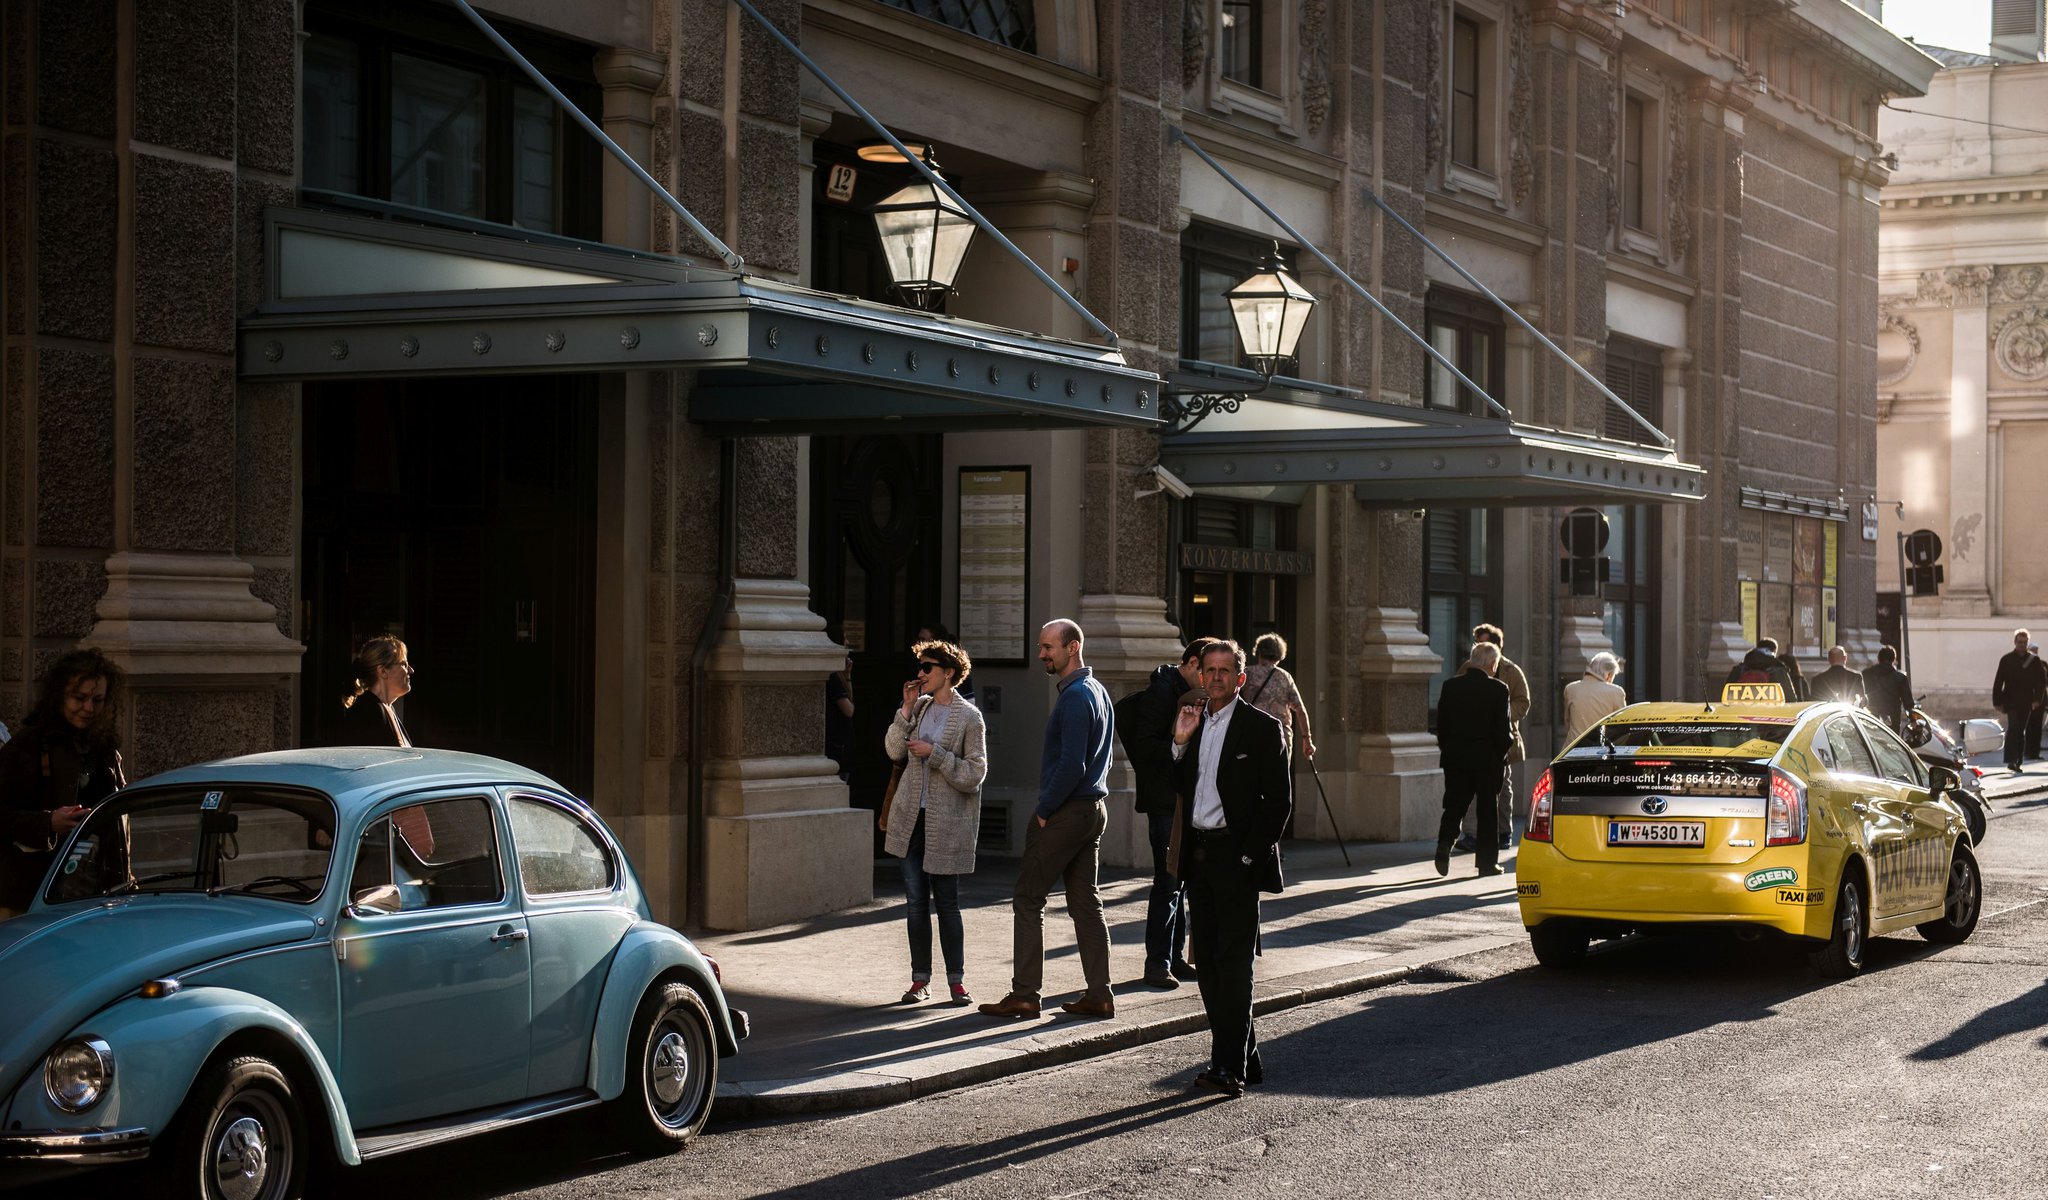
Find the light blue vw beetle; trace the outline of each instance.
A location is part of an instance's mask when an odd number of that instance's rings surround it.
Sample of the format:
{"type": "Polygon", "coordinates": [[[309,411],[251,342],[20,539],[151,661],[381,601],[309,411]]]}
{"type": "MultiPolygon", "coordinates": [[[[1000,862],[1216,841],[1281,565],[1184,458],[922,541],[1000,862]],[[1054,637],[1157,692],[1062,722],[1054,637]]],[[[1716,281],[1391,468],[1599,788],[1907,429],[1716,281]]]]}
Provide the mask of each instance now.
{"type": "Polygon", "coordinates": [[[101,803],[63,847],[32,910],[0,928],[0,1164],[59,1163],[75,1166],[144,1159],[175,1195],[224,1200],[283,1200],[297,1195],[313,1172],[590,1107],[605,1106],[606,1127],[642,1151],[680,1148],[702,1128],[715,1096],[719,1062],[747,1035],[746,1014],[728,1008],[713,965],[682,935],[654,921],[620,845],[590,808],[544,777],[497,759],[440,751],[352,748],[272,753],[209,763],[154,776],[101,803]]]}

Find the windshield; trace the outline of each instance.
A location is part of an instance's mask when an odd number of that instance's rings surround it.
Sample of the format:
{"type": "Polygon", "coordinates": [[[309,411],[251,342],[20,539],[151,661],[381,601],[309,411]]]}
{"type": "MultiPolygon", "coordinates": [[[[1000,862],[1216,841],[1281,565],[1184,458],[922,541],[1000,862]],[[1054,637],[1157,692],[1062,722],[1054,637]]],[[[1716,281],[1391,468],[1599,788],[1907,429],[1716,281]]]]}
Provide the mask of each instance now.
{"type": "Polygon", "coordinates": [[[159,891],[241,893],[306,904],[319,896],[327,876],[335,817],[332,802],[316,793],[252,786],[121,792],[93,809],[65,852],[45,899],[52,904],[106,896],[159,891]]]}
{"type": "Polygon", "coordinates": [[[1794,728],[1793,723],[1716,723],[1671,721],[1663,722],[1607,723],[1588,731],[1574,745],[1574,749],[1612,747],[1621,748],[1654,747],[1729,750],[1748,750],[1756,754],[1768,754],[1775,747],[1783,744],[1794,728]]]}

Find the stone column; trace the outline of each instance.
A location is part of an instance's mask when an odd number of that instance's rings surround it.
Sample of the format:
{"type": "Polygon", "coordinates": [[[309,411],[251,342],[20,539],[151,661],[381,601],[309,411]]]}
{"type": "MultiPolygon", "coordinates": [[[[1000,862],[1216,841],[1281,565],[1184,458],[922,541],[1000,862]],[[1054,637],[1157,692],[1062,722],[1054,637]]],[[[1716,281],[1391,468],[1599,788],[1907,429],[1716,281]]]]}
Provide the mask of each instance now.
{"type": "Polygon", "coordinates": [[[1972,265],[1942,271],[1941,293],[1952,306],[1952,346],[1949,419],[1951,529],[1942,531],[1946,572],[1939,613],[1943,617],[1985,617],[1994,610],[1987,569],[1991,556],[1991,435],[1988,423],[1989,341],[1987,298],[1993,268],[1972,265]]]}

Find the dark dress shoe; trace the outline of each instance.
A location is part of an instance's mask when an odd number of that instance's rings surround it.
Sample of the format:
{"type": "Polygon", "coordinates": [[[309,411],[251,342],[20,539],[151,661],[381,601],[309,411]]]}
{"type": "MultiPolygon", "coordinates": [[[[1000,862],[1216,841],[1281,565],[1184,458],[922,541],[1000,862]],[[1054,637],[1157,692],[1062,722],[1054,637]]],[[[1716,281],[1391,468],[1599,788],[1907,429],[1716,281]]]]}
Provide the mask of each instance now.
{"type": "Polygon", "coordinates": [[[1452,848],[1459,854],[1472,853],[1478,848],[1475,839],[1461,834],[1455,841],[1452,848]]]}
{"type": "Polygon", "coordinates": [[[998,1002],[981,1003],[978,1007],[979,1011],[987,1015],[1008,1018],[1037,1018],[1040,1014],[1040,1003],[1011,993],[998,1002]]]}
{"type": "Polygon", "coordinates": [[[1085,997],[1081,999],[1063,1003],[1062,1010],[1070,1014],[1078,1016],[1106,1018],[1113,1018],[1115,1014],[1114,999],[1092,1000],[1085,997]]]}
{"type": "Polygon", "coordinates": [[[1144,976],[1143,981],[1146,985],[1163,990],[1176,990],[1180,985],[1180,981],[1167,971],[1149,972],[1144,976]]]}
{"type": "Polygon", "coordinates": [[[1233,1075],[1211,1068],[1198,1074],[1193,1081],[1196,1088],[1214,1091],[1230,1098],[1242,1097],[1245,1085],[1244,1081],[1233,1075]]]}
{"type": "Polygon", "coordinates": [[[1449,868],[1450,846],[1439,844],[1436,850],[1434,858],[1434,865],[1436,872],[1439,876],[1447,876],[1449,868]]]}
{"type": "Polygon", "coordinates": [[[1497,865],[1485,864],[1479,866],[1476,872],[1477,877],[1486,877],[1503,875],[1503,869],[1497,865]]]}
{"type": "Polygon", "coordinates": [[[1243,1080],[1244,1084],[1248,1086],[1261,1085],[1264,1081],[1264,1074],[1262,1060],[1259,1054],[1255,1053],[1248,1059],[1243,1080]]]}
{"type": "Polygon", "coordinates": [[[1199,977],[1197,968],[1193,964],[1185,962],[1180,962],[1172,966],[1171,973],[1174,977],[1182,982],[1192,983],[1197,981],[1199,977]]]}

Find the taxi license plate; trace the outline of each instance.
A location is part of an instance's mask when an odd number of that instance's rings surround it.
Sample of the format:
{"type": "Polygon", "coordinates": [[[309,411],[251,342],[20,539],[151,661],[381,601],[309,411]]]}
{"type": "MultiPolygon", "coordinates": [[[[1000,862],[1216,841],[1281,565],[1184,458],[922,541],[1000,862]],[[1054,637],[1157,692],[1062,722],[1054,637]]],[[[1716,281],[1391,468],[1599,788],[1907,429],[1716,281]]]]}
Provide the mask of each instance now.
{"type": "Polygon", "coordinates": [[[1705,840],[1705,823],[1697,821],[1632,821],[1610,820],[1608,827],[1607,844],[1611,846],[1650,846],[1703,847],[1705,840]]]}

